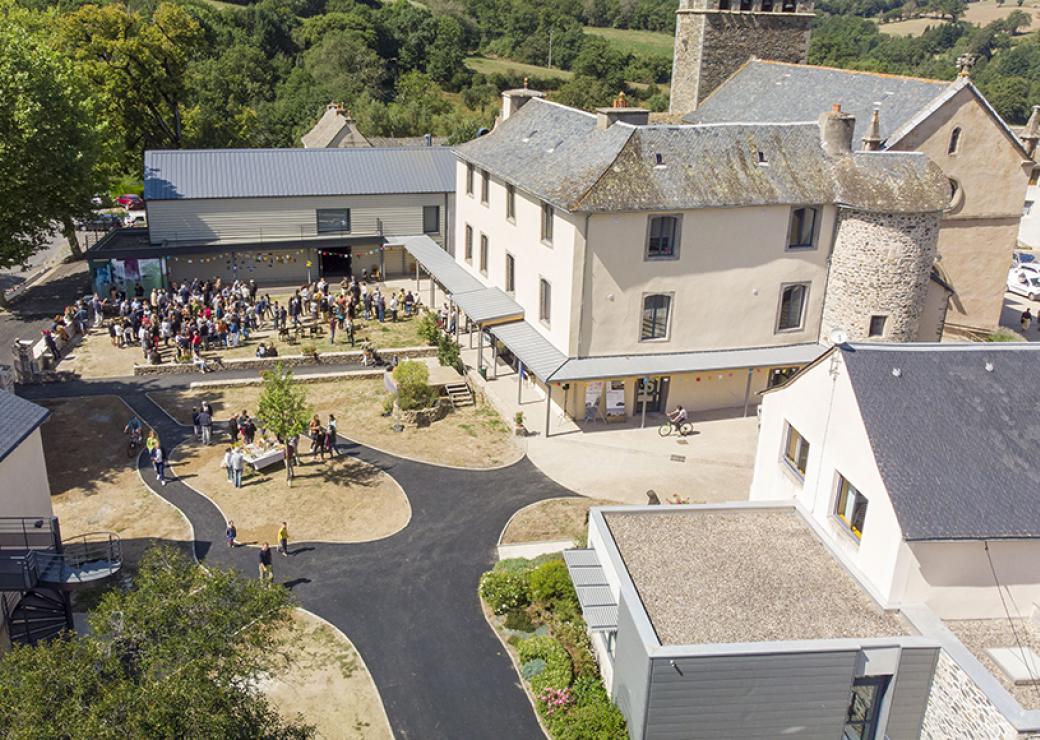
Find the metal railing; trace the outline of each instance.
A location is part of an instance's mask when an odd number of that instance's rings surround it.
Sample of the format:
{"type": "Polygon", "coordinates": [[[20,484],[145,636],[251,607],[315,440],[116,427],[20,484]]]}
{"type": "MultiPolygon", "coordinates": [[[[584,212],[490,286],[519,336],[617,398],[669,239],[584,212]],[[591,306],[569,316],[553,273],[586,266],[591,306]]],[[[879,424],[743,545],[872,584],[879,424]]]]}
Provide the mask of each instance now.
{"type": "Polygon", "coordinates": [[[7,550],[15,550],[60,549],[60,536],[56,517],[0,517],[0,551],[7,550]]]}
{"type": "Polygon", "coordinates": [[[40,565],[37,559],[37,551],[31,550],[21,555],[0,556],[0,591],[19,591],[31,589],[39,583],[39,573],[40,565]]]}
{"type": "Polygon", "coordinates": [[[50,553],[36,552],[41,572],[49,572],[60,565],[65,570],[78,571],[88,565],[96,563],[108,563],[113,570],[121,567],[121,541],[117,535],[107,532],[95,532],[81,535],[62,541],[62,551],[58,553],[50,553]]]}

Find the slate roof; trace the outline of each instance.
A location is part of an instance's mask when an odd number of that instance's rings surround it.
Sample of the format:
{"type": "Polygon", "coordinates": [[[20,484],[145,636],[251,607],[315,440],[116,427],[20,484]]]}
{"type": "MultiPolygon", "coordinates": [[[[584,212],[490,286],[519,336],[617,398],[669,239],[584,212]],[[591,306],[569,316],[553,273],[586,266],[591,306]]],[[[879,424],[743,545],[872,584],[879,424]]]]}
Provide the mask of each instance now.
{"type": "Polygon", "coordinates": [[[594,115],[534,98],[490,133],[456,148],[460,157],[569,212],[594,212],[817,203],[837,203],[870,211],[907,212],[940,211],[947,203],[947,183],[940,170],[919,152],[863,153],[830,158],[821,147],[817,123],[632,126],[621,122],[599,130],[594,115]],[[766,164],[759,164],[759,151],[765,156],[766,164]]]}
{"type": "Polygon", "coordinates": [[[0,390],[0,456],[0,462],[12,452],[49,417],[51,411],[19,397],[9,392],[0,390]]]}
{"type": "Polygon", "coordinates": [[[1040,467],[1037,463],[1037,451],[1040,447],[1040,388],[1032,381],[1040,359],[1040,346],[1021,343],[1004,343],[897,345],[859,344],[842,346],[841,351],[879,469],[906,540],[1040,538],[1040,467]]]}
{"type": "Polygon", "coordinates": [[[859,147],[874,108],[880,111],[881,139],[885,139],[957,82],[934,80],[816,66],[757,60],[751,60],[740,68],[701,103],[697,110],[683,117],[688,123],[747,122],[794,122],[815,120],[836,103],[856,118],[854,145],[859,147]]]}
{"type": "Polygon", "coordinates": [[[396,148],[234,149],[192,150],[153,150],[145,152],[144,165],[145,181],[144,200],[354,195],[454,192],[456,160],[450,149],[442,147],[401,147],[396,148]]]}

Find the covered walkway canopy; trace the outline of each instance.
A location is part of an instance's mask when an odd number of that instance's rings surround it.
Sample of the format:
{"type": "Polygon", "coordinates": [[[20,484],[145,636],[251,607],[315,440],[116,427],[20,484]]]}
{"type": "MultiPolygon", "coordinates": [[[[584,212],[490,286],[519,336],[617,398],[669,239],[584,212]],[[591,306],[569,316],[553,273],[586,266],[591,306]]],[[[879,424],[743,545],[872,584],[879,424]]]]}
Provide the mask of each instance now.
{"type": "Polygon", "coordinates": [[[517,321],[493,327],[491,331],[529,371],[547,384],[559,367],[568,361],[566,355],[561,352],[545,338],[527,321],[517,321]]]}
{"type": "Polygon", "coordinates": [[[515,322],[523,318],[524,314],[523,308],[504,292],[497,288],[484,288],[480,290],[453,294],[452,299],[470,320],[480,325],[491,324],[509,321],[515,322]]]}
{"type": "Polygon", "coordinates": [[[450,293],[454,295],[484,290],[485,286],[458,264],[452,255],[447,252],[431,238],[425,235],[402,237],[396,240],[450,293]]]}

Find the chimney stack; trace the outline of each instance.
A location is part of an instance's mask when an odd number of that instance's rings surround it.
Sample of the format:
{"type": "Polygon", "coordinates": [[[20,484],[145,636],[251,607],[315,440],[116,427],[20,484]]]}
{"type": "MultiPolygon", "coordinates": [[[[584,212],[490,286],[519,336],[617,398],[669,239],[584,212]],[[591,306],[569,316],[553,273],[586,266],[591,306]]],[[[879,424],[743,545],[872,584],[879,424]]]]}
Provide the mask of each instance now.
{"type": "Polygon", "coordinates": [[[502,96],[503,101],[502,106],[501,121],[505,121],[532,98],[545,98],[544,92],[528,89],[528,80],[525,76],[523,88],[503,91],[502,96]]]}
{"type": "Polygon", "coordinates": [[[1035,159],[1035,155],[1038,143],[1040,143],[1040,105],[1034,105],[1032,109],[1031,115],[1020,137],[1027,153],[1030,157],[1035,159]]]}
{"type": "Polygon", "coordinates": [[[820,135],[822,147],[829,156],[836,156],[851,154],[855,122],[854,116],[844,113],[841,109],[840,104],[834,104],[831,111],[824,113],[819,120],[820,135]]]}
{"type": "Polygon", "coordinates": [[[882,140],[880,134],[879,109],[874,109],[872,113],[868,129],[862,140],[863,148],[866,151],[877,151],[881,149],[882,140]]]}
{"type": "Polygon", "coordinates": [[[596,109],[597,115],[597,128],[605,130],[617,122],[622,122],[637,126],[647,125],[649,121],[649,110],[641,108],[632,108],[628,106],[628,102],[623,90],[617,96],[610,107],[596,109]]]}

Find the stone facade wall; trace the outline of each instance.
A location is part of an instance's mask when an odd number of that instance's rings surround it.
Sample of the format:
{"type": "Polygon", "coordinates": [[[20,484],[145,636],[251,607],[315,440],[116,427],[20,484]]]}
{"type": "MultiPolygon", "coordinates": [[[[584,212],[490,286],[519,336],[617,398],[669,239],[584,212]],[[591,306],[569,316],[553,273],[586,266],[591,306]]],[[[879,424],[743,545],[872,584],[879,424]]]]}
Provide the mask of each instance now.
{"type": "Polygon", "coordinates": [[[811,15],[774,13],[682,11],[678,12],[673,62],[670,110],[674,113],[687,113],[696,109],[697,105],[750,58],[799,63],[806,62],[810,35],[811,15]]]}
{"type": "Polygon", "coordinates": [[[1015,740],[1022,737],[989,700],[985,694],[945,651],[940,651],[923,723],[921,736],[923,740],[947,740],[951,738],[971,738],[975,740],[1015,740]]]}
{"type": "MultiPolygon", "coordinates": [[[[246,358],[223,361],[220,365],[209,364],[208,369],[230,371],[237,370],[264,370],[271,369],[280,364],[286,368],[325,366],[362,366],[362,350],[349,352],[320,352],[317,359],[310,355],[283,355],[273,358],[246,358]]],[[[187,363],[166,363],[158,365],[134,365],[134,376],[152,375],[189,374],[200,372],[191,362],[187,363]]],[[[402,360],[437,356],[437,347],[413,347],[405,348],[380,350],[379,354],[385,361],[396,355],[402,360]]]]}
{"type": "Polygon", "coordinates": [[[887,317],[883,335],[876,340],[907,342],[916,340],[922,311],[926,301],[929,280],[936,253],[940,214],[878,214],[846,209],[840,209],[824,305],[821,338],[826,342],[835,328],[841,328],[853,342],[868,339],[870,320],[875,315],[887,317]]]}

